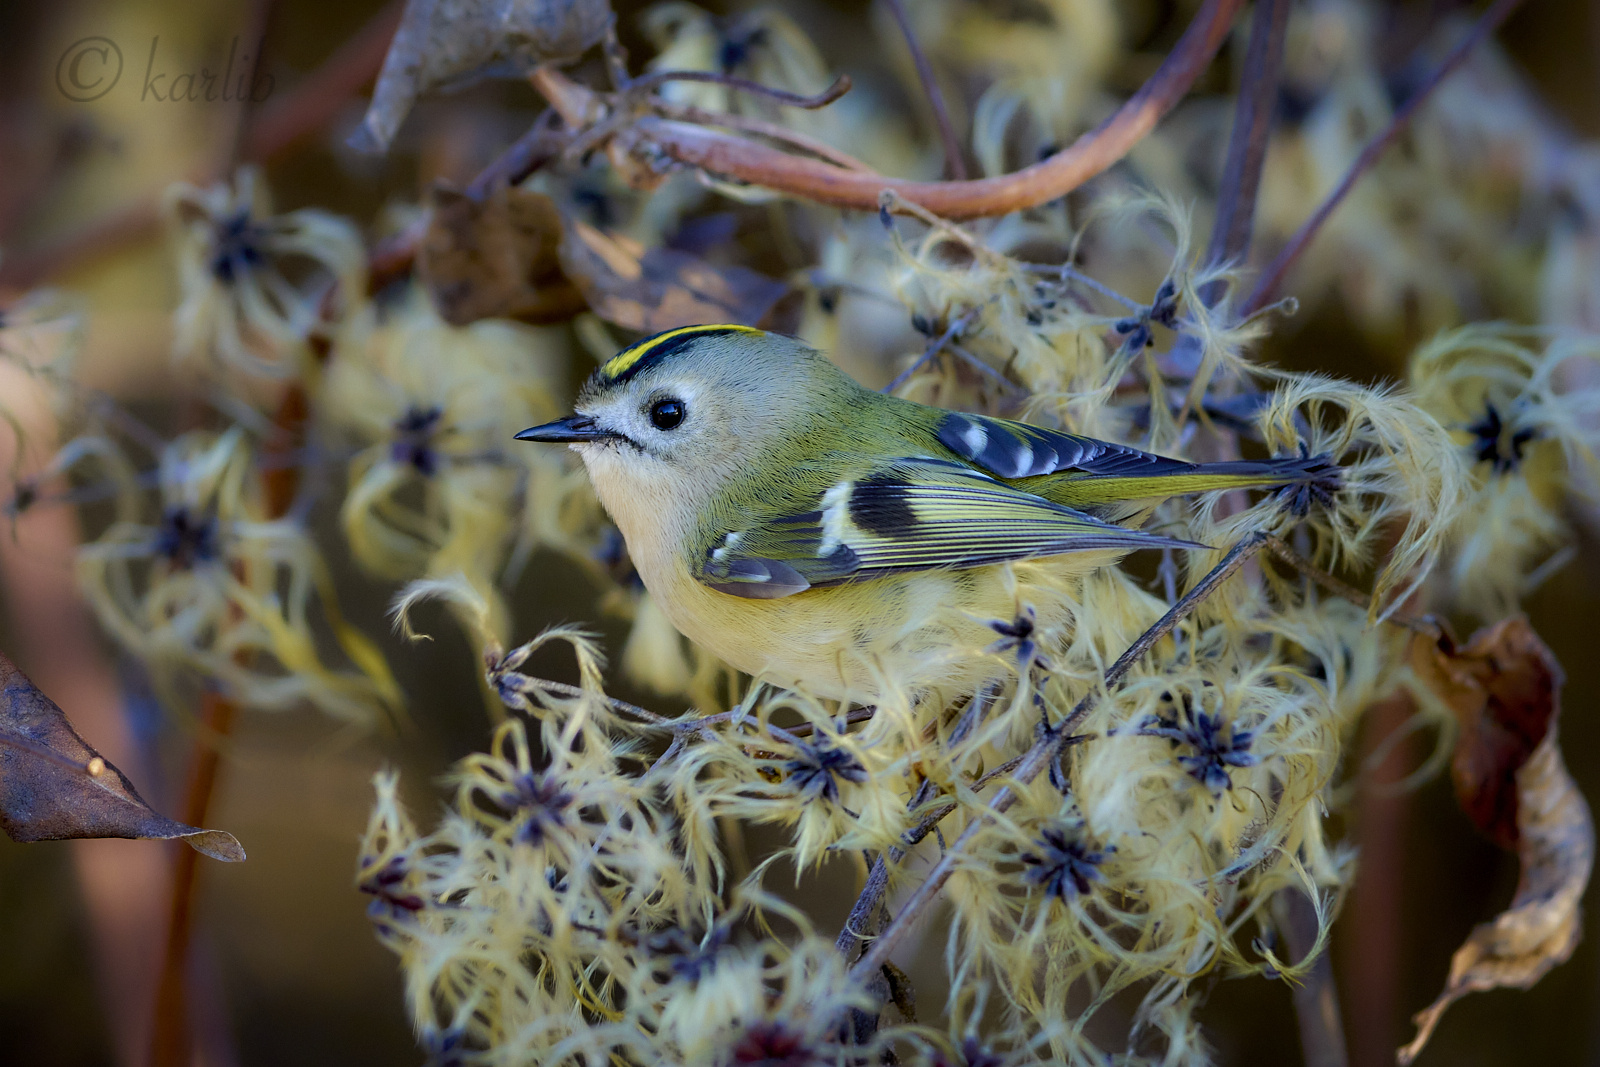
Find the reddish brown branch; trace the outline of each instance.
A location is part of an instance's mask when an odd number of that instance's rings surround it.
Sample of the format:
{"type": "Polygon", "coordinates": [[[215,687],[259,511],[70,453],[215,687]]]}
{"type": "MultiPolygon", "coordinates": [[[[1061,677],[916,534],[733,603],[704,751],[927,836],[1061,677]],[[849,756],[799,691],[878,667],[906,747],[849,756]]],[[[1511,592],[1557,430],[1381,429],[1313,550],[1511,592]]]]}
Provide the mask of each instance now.
{"type": "Polygon", "coordinates": [[[918,41],[902,0],[886,0],[887,5],[905,39],[923,89],[933,114],[946,159],[946,176],[959,181],[966,180],[967,176],[959,142],[956,138],[946,105],[930,62],[918,41]]]}
{"type": "Polygon", "coordinates": [[[1006,214],[1055,200],[1115,164],[1184,97],[1226,38],[1242,0],[1207,0],[1158,71],[1108,120],[1061,151],[1028,168],[995,178],[948,182],[916,182],[851,171],[815,160],[799,158],[765,145],[681,123],[650,117],[641,118],[624,135],[630,148],[646,159],[662,157],[724,177],[810,200],[858,210],[877,210],[880,194],[887,188],[944,218],[959,219],[1006,214]]]}
{"type": "MultiPolygon", "coordinates": [[[[195,1028],[192,1016],[190,969],[194,905],[199,869],[194,849],[180,849],[176,852],[170,891],[166,937],[157,986],[151,1035],[150,1067],[187,1067],[192,1062],[195,1028]]],[[[237,710],[233,704],[209,689],[204,695],[190,758],[191,762],[184,803],[185,817],[207,819],[220,767],[219,743],[231,733],[237,710]]],[[[218,142],[222,149],[210,165],[214,173],[225,174],[235,169],[246,143],[246,124],[249,118],[248,101],[238,100],[225,116],[226,128],[218,142]]],[[[255,0],[246,16],[246,39],[262,43],[271,0],[255,0]]]]}
{"type": "Polygon", "coordinates": [[[1356,812],[1355,837],[1360,849],[1360,861],[1350,896],[1347,925],[1349,960],[1345,983],[1350,1024],[1351,1060],[1355,1067],[1386,1067],[1394,1062],[1402,1023],[1395,1007],[1401,1003],[1404,886],[1407,855],[1405,840],[1409,797],[1395,788],[1405,777],[1412,763],[1411,747],[1404,738],[1393,744],[1380,766],[1370,767],[1371,759],[1404,730],[1416,707],[1409,694],[1402,692],[1369,707],[1363,729],[1360,760],[1365,769],[1356,812]]]}
{"type": "Polygon", "coordinates": [[[1248,316],[1260,310],[1273,298],[1288,271],[1353,187],[1408,125],[1414,114],[1439,86],[1470,54],[1479,44],[1493,33],[1520,4],[1523,0],[1496,0],[1460,42],[1396,112],[1387,126],[1366,145],[1332,192],[1270,263],[1241,309],[1240,316],[1248,316]]]}
{"type": "MultiPolygon", "coordinates": [[[[189,1067],[192,1038],[188,1007],[188,965],[192,941],[194,893],[199,853],[189,847],[178,847],[176,853],[165,949],[157,990],[150,1067],[189,1067]]],[[[237,710],[233,703],[210,690],[204,695],[184,805],[184,819],[192,826],[205,825],[220,765],[219,741],[230,735],[237,710]]]]}
{"type": "MultiPolygon", "coordinates": [[[[1294,986],[1293,997],[1300,1034],[1303,1060],[1307,1067],[1348,1067],[1349,1062],[1336,985],[1328,951],[1324,948],[1302,980],[1294,986]]],[[[1291,959],[1297,964],[1304,963],[1315,945],[1320,924],[1313,903],[1300,888],[1283,889],[1283,931],[1291,959]]]]}
{"type": "Polygon", "coordinates": [[[664,117],[707,126],[719,126],[732,130],[752,133],[778,141],[799,149],[831,163],[853,170],[870,172],[871,168],[861,161],[827,144],[791,128],[741,115],[708,111],[697,108],[669,104],[658,100],[651,105],[664,117]]]}

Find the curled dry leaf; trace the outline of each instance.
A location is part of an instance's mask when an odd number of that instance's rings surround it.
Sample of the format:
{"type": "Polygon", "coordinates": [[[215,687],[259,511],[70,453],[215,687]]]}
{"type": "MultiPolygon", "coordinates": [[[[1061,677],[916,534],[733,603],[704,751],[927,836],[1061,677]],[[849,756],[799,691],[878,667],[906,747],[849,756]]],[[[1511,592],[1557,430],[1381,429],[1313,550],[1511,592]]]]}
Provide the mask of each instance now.
{"type": "Polygon", "coordinates": [[[1593,863],[1594,833],[1588,806],[1565,768],[1556,739],[1562,672],[1551,653],[1524,618],[1511,618],[1475,635],[1464,648],[1420,634],[1412,650],[1416,672],[1456,715],[1461,726],[1451,769],[1459,802],[1478,827],[1493,840],[1518,854],[1522,873],[1510,908],[1490,923],[1479,925],[1453,957],[1445,988],[1433,1004],[1416,1015],[1417,1037],[1399,1052],[1399,1063],[1410,1064],[1424,1047],[1447,1006],[1468,993],[1509,986],[1526,989],[1571,955],[1581,935],[1580,903],[1593,863]]]}
{"type": "Polygon", "coordinates": [[[189,826],[158,814],[142,800],[126,776],[97,753],[77,734],[62,711],[5,657],[0,654],[0,824],[14,841],[24,842],[85,838],[182,839],[198,851],[223,861],[242,861],[246,854],[232,834],[189,826]]]}
{"type": "Polygon", "coordinates": [[[419,251],[419,268],[441,317],[458,327],[488,317],[515,318],[538,324],[564,321],[585,308],[584,295],[563,276],[558,251],[562,236],[562,216],[549,196],[500,184],[481,200],[444,184],[434,187],[428,227],[419,251]]]}
{"type": "Polygon", "coordinates": [[[601,40],[612,13],[607,0],[409,0],[387,54],[366,116],[350,143],[360,151],[385,152],[416,99],[432,90],[458,87],[486,77],[521,77],[542,61],[576,56],[601,40]]]}
{"type": "Polygon", "coordinates": [[[563,269],[583,292],[591,309],[603,320],[630,330],[652,333],[681,326],[718,322],[773,327],[772,317],[789,288],[785,284],[740,266],[716,267],[689,253],[669,248],[646,249],[636,241],[618,234],[608,234],[579,221],[569,221],[560,252],[563,269]]]}

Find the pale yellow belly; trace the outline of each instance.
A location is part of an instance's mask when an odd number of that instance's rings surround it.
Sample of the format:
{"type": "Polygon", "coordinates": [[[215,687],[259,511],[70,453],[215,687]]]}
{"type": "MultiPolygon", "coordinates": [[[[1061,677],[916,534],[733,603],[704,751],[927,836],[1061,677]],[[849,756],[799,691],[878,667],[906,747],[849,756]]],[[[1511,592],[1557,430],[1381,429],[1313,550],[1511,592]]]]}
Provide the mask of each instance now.
{"type": "Polygon", "coordinates": [[[886,689],[915,694],[934,688],[963,688],[1008,671],[1008,664],[983,652],[1001,636],[988,623],[1011,623],[1026,604],[1037,613],[1039,629],[1061,636],[1070,624],[1070,602],[1079,576],[1122,555],[1114,551],[1087,552],[1018,564],[1016,571],[1046,578],[1043,589],[1018,582],[1006,565],[951,571],[922,571],[811,590],[779,599],[748,599],[715,591],[694,579],[685,561],[693,555],[680,547],[692,534],[695,502],[705,496],[659,480],[637,477],[610,452],[593,450],[584,454],[603,504],[624,534],[635,566],[657,605],[680,632],[728,664],[759,679],[826,697],[876,703],[886,689]]]}
{"type": "MultiPolygon", "coordinates": [[[[653,574],[641,567],[646,586],[671,621],[683,634],[737,669],[778,685],[799,688],[819,696],[874,703],[886,686],[901,691],[976,684],[985,675],[1003,673],[1005,667],[982,652],[999,637],[988,621],[1013,622],[1019,607],[1017,593],[998,567],[911,574],[811,590],[776,600],[747,599],[718,592],[699,583],[684,568],[670,567],[653,574]]],[[[1044,626],[1061,625],[1061,611],[1040,606],[1044,626]]]]}

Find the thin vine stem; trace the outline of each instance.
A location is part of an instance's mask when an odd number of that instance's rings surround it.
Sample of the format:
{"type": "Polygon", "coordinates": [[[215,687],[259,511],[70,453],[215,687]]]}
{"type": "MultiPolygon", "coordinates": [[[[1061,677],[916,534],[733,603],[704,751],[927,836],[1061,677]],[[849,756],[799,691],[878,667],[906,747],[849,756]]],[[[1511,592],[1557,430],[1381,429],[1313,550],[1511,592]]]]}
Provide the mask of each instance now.
{"type": "Polygon", "coordinates": [[[909,365],[892,379],[880,392],[891,395],[895,393],[918,371],[930,361],[944,348],[963,333],[978,315],[978,309],[972,309],[952,321],[941,335],[931,340],[920,355],[909,365]]]}
{"type": "Polygon", "coordinates": [[[1326,199],[1295,233],[1262,273],[1254,289],[1241,307],[1240,317],[1246,318],[1261,310],[1271,302],[1288,272],[1357,182],[1409,125],[1410,120],[1450,74],[1520,6],[1522,0],[1496,0],[1441,63],[1394,114],[1387,126],[1365,146],[1326,199]]]}
{"type": "Polygon", "coordinates": [[[886,0],[886,4],[908,46],[919,79],[933,115],[945,157],[947,177],[960,181],[966,180],[967,173],[960,146],[950,119],[948,108],[932,67],[916,36],[903,0],[886,0]]]}
{"type": "Polygon", "coordinates": [[[1290,0],[1258,0],[1253,13],[1251,31],[1225,164],[1219,188],[1217,213],[1207,253],[1207,261],[1217,264],[1238,260],[1249,250],[1259,186],[1278,97],[1287,33],[1290,0]]]}

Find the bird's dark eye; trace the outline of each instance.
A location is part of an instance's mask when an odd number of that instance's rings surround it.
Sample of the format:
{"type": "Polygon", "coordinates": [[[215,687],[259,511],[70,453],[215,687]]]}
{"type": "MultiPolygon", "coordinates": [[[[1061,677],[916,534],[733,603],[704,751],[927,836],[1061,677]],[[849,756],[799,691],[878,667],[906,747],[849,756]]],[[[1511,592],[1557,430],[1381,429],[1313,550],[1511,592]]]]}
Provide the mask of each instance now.
{"type": "Polygon", "coordinates": [[[655,402],[650,409],[650,420],[655,427],[662,430],[670,430],[678,426],[684,419],[686,412],[685,404],[680,400],[673,398],[667,398],[655,402]]]}

